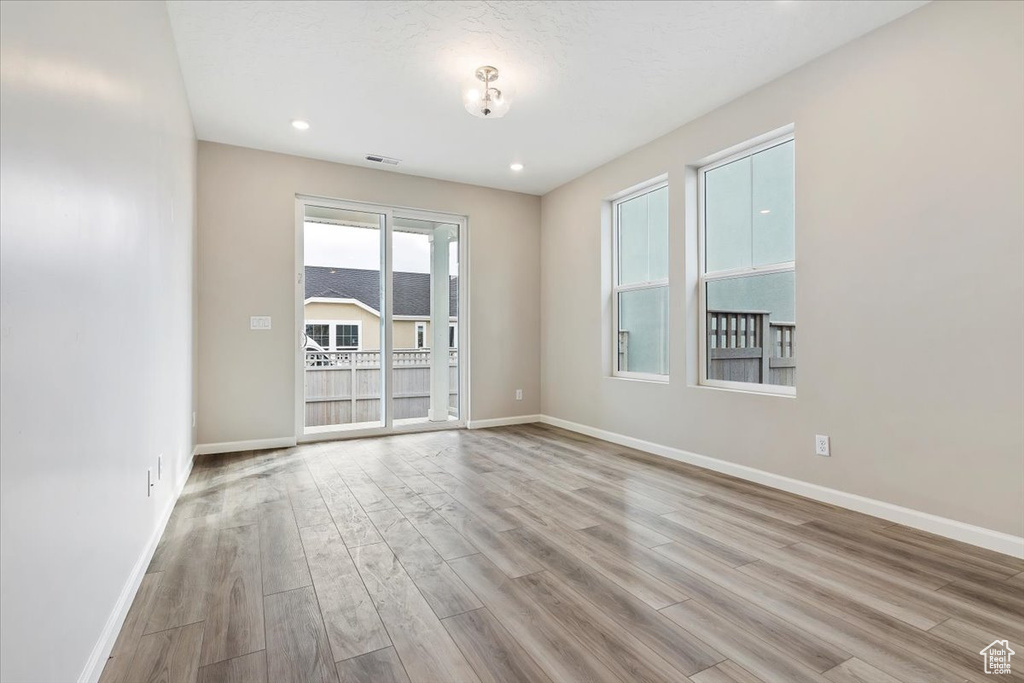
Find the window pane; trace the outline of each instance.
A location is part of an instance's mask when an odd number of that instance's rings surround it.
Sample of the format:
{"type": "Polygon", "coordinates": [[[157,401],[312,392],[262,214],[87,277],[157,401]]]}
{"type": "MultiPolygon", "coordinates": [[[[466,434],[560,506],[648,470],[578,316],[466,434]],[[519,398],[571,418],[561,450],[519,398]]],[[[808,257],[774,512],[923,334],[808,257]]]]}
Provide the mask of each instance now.
{"type": "Polygon", "coordinates": [[[618,284],[629,284],[668,278],[668,188],[664,187],[618,204],[618,255],[619,261],[618,284]]]}
{"type": "Polygon", "coordinates": [[[710,281],[706,284],[707,312],[706,332],[707,372],[708,379],[795,386],[795,272],[783,272],[710,281]],[[763,350],[766,344],[768,349],[767,355],[763,350]]]}
{"type": "Polygon", "coordinates": [[[668,279],[668,234],[669,230],[668,219],[668,187],[663,187],[647,195],[648,201],[648,220],[650,244],[649,248],[650,268],[649,280],[668,279]]]}
{"type": "Polygon", "coordinates": [[[707,172],[704,177],[705,209],[705,247],[706,271],[711,272],[751,267],[751,158],[747,157],[707,172]]]}
{"type": "Polygon", "coordinates": [[[329,326],[325,324],[306,324],[307,343],[310,341],[319,346],[321,350],[327,350],[329,346],[329,326]]]}
{"type": "Polygon", "coordinates": [[[644,195],[618,204],[619,260],[619,284],[642,282],[648,280],[648,212],[647,197],[644,195]]]}
{"type": "Polygon", "coordinates": [[[755,154],[752,158],[753,228],[752,232],[753,248],[753,266],[759,266],[794,261],[794,143],[790,141],[755,154]]]}
{"type": "Polygon", "coordinates": [[[336,329],[336,346],[339,348],[358,348],[359,344],[359,327],[356,325],[338,325],[336,329]]]}
{"type": "Polygon", "coordinates": [[[620,292],[618,306],[619,321],[618,340],[618,371],[668,375],[668,287],[620,292]]]}

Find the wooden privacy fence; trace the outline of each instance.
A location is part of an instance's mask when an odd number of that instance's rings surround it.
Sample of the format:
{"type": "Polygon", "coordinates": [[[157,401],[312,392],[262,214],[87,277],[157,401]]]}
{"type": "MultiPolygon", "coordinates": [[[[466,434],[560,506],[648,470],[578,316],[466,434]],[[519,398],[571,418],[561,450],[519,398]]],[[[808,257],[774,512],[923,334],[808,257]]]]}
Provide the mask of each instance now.
{"type": "Polygon", "coordinates": [[[770,322],[768,311],[708,311],[706,323],[706,344],[708,364],[708,379],[795,386],[796,359],[795,354],[795,322],[770,322]]]}
{"type": "MultiPolygon", "coordinates": [[[[327,352],[307,350],[305,364],[305,423],[308,427],[380,421],[381,378],[381,351],[339,351],[327,352]]],[[[394,419],[427,418],[430,405],[430,348],[393,351],[393,393],[394,419]]],[[[459,381],[458,354],[456,349],[450,349],[449,357],[450,414],[457,414],[459,381]]]]}

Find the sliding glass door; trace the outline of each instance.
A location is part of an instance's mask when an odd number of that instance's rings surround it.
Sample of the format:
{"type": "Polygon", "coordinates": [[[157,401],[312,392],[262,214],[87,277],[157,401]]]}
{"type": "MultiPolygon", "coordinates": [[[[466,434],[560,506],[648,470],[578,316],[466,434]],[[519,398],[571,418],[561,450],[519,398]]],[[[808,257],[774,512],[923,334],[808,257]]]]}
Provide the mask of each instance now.
{"type": "Polygon", "coordinates": [[[462,217],[300,196],[297,200],[297,320],[300,341],[296,369],[296,425],[299,438],[314,439],[321,435],[379,433],[463,425],[464,376],[461,367],[465,328],[459,316],[466,285],[461,269],[466,221],[462,217]]]}
{"type": "Polygon", "coordinates": [[[385,327],[381,314],[385,300],[384,254],[387,214],[307,203],[304,210],[304,232],[302,352],[304,357],[304,426],[307,433],[352,429],[379,428],[385,426],[386,418],[381,366],[385,327]]]}
{"type": "Polygon", "coordinates": [[[441,423],[459,420],[459,364],[458,331],[459,289],[459,241],[460,227],[458,223],[410,218],[400,213],[394,219],[393,242],[393,270],[392,274],[394,361],[393,375],[395,424],[441,423]]]}

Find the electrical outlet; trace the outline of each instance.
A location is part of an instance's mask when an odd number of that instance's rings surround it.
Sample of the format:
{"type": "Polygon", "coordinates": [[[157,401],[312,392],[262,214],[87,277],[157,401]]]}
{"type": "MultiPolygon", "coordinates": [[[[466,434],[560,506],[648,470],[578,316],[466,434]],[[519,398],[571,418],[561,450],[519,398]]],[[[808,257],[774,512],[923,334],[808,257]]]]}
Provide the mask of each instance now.
{"type": "Polygon", "coordinates": [[[515,400],[519,401],[524,399],[523,398],[523,390],[518,388],[515,392],[515,400]]]}
{"type": "Polygon", "coordinates": [[[250,330],[272,330],[271,320],[271,316],[250,316],[250,330]]]}
{"type": "Polygon", "coordinates": [[[158,469],[157,467],[158,480],[162,480],[162,459],[163,455],[161,454],[159,455],[158,456],[158,469]]]}
{"type": "Polygon", "coordinates": [[[826,435],[815,435],[815,454],[821,456],[830,457],[830,437],[826,435]]]}
{"type": "Polygon", "coordinates": [[[152,491],[154,484],[152,477],[152,468],[147,468],[147,497],[150,497],[152,495],[152,491]]]}

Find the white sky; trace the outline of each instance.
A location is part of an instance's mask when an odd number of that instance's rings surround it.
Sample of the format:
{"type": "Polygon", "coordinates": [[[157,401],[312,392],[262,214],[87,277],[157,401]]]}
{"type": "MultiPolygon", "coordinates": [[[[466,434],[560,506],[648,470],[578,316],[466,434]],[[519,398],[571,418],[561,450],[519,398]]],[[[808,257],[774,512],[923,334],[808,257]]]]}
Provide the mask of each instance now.
{"type": "MultiPolygon", "coordinates": [[[[305,265],[375,270],[380,269],[380,230],[369,229],[318,223],[304,222],[304,251],[305,265]]],[[[430,244],[427,235],[394,231],[393,272],[430,273],[430,244]]],[[[457,242],[453,242],[450,254],[450,275],[458,275],[457,252],[457,242]]]]}

